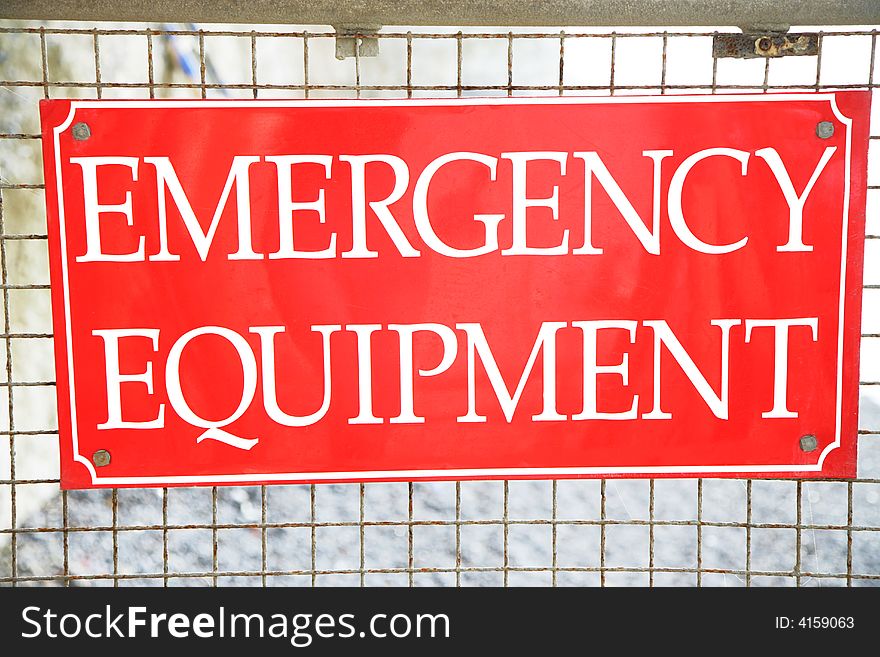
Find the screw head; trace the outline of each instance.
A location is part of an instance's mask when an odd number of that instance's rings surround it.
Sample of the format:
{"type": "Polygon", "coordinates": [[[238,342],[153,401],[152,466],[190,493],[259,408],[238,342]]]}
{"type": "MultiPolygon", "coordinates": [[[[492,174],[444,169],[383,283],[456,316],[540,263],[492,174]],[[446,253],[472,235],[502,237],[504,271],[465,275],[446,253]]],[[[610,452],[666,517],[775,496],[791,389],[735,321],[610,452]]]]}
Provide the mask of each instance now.
{"type": "Polygon", "coordinates": [[[73,138],[78,141],[83,141],[89,139],[91,135],[89,125],[83,122],[79,122],[74,125],[72,131],[73,138]]]}
{"type": "Polygon", "coordinates": [[[827,139],[833,136],[835,131],[835,125],[830,121],[822,121],[817,124],[816,129],[816,134],[819,138],[823,139],[827,139]]]}
{"type": "Polygon", "coordinates": [[[111,461],[110,453],[106,450],[101,449],[93,453],[92,458],[94,464],[98,467],[103,467],[109,465],[111,461]]]}
{"type": "Polygon", "coordinates": [[[818,443],[816,436],[812,434],[808,434],[801,437],[799,442],[800,448],[803,452],[811,452],[817,449],[818,443]]]}
{"type": "Polygon", "coordinates": [[[757,47],[759,51],[765,52],[771,49],[772,45],[772,40],[768,37],[763,37],[757,40],[757,47]]]}

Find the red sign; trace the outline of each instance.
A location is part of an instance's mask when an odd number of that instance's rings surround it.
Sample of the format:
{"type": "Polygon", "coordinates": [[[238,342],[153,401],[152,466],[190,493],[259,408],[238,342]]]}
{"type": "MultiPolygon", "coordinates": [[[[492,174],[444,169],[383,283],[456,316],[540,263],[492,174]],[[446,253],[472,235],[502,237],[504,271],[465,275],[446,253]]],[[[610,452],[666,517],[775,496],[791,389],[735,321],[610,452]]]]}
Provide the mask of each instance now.
{"type": "Polygon", "coordinates": [[[870,93],[856,92],[761,95],[431,100],[153,101],[54,100],[42,103],[63,487],[80,487],[432,479],[651,476],[849,477],[855,474],[861,289],[870,93]]]}

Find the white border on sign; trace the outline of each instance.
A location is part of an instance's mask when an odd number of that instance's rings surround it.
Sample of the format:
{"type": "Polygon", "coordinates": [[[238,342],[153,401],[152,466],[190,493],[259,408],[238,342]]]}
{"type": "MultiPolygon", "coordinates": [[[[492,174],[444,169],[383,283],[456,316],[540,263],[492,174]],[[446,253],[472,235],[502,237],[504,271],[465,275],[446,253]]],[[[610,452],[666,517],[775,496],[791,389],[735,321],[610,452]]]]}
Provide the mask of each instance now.
{"type": "Polygon", "coordinates": [[[781,93],[773,94],[687,96],[551,97],[334,100],[330,99],[274,100],[163,100],[138,101],[128,100],[86,101],[73,100],[66,120],[54,130],[54,143],[65,326],[70,394],[71,426],[74,459],[84,465],[91,474],[92,483],[110,486],[315,481],[504,477],[652,474],[773,473],[821,472],[826,456],[841,445],[843,334],[850,184],[852,120],[840,113],[834,93],[781,93]],[[216,108],[293,107],[421,106],[562,105],[627,104],[771,102],[776,101],[827,101],[838,120],[847,127],[843,209],[839,309],[835,440],[826,446],[816,464],[709,466],[672,466],[499,468],[325,472],[266,473],[245,475],[152,476],[144,477],[99,477],[91,461],[79,453],[68,272],[60,144],[60,135],[72,124],[77,108],[126,108],[139,109],[161,107],[176,108],[211,107],[216,108]]]}

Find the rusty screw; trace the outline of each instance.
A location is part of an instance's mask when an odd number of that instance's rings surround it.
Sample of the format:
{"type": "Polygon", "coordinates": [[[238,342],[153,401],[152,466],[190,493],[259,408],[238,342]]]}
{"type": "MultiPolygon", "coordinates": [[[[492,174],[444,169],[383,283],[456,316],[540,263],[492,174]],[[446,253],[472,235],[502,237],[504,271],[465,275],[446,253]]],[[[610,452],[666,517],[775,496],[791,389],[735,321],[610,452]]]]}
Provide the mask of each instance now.
{"type": "Polygon", "coordinates": [[[819,138],[823,139],[827,139],[833,136],[835,129],[834,124],[830,121],[822,121],[817,124],[816,129],[816,134],[819,138]]]}
{"type": "Polygon", "coordinates": [[[801,437],[799,442],[800,448],[803,452],[811,452],[817,449],[818,443],[816,436],[812,434],[808,434],[801,437]]]}
{"type": "Polygon", "coordinates": [[[772,40],[768,37],[762,37],[757,40],[756,46],[758,51],[762,53],[766,52],[770,50],[772,46],[772,40]]]}
{"type": "Polygon", "coordinates": [[[79,122],[74,125],[72,131],[73,138],[78,141],[84,141],[90,138],[91,134],[89,126],[83,122],[79,122]]]}
{"type": "Polygon", "coordinates": [[[106,450],[101,449],[93,453],[92,458],[94,464],[98,467],[103,467],[109,465],[111,461],[110,453],[106,450]]]}

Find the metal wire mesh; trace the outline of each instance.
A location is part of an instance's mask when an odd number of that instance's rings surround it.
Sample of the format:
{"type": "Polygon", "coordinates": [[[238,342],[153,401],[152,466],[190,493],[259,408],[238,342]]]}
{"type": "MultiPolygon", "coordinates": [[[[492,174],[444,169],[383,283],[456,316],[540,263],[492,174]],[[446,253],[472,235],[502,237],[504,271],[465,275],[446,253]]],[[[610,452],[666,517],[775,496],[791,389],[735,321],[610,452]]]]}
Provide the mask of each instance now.
{"type": "Polygon", "coordinates": [[[0,123],[0,176],[0,264],[3,316],[5,420],[0,435],[8,438],[8,457],[0,462],[0,503],[10,510],[0,517],[0,585],[381,584],[421,585],[516,584],[877,585],[880,580],[880,407],[872,400],[880,383],[880,321],[870,315],[880,297],[880,202],[880,135],[875,121],[871,138],[863,350],[865,354],[860,383],[865,411],[860,433],[860,477],[849,481],[685,480],[421,483],[59,492],[53,381],[43,373],[51,366],[52,333],[47,310],[46,239],[35,110],[37,97],[98,96],[239,95],[249,97],[386,96],[669,93],[783,89],[876,88],[877,29],[821,32],[819,57],[718,61],[711,53],[712,32],[518,31],[384,31],[355,37],[379,39],[380,55],[338,61],[331,56],[335,32],[146,26],[96,27],[10,23],[0,26],[0,59],[16,57],[12,65],[0,69],[0,101],[12,103],[0,123]],[[111,55],[124,58],[143,75],[107,78],[104,45],[114,39],[126,42],[111,55]],[[171,40],[189,41],[194,58],[188,74],[184,56],[169,46],[171,40]],[[831,73],[822,55],[844,62],[845,79],[831,73]],[[53,66],[53,52],[68,65],[79,47],[76,66],[53,66]],[[178,56],[175,76],[166,60],[178,56]],[[686,80],[676,65],[689,62],[686,80]],[[227,64],[216,70],[214,55],[227,64]]]}

